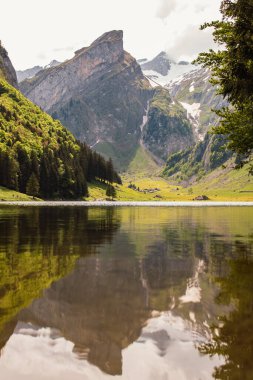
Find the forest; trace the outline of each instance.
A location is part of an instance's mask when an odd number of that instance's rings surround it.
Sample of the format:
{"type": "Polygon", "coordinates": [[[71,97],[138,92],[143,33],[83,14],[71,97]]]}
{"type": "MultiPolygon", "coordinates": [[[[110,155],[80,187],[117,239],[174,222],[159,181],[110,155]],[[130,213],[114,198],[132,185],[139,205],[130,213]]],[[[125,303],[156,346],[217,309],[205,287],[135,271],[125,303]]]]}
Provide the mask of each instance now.
{"type": "Polygon", "coordinates": [[[58,121],[53,119],[24,97],[20,92],[3,80],[0,80],[0,118],[1,132],[0,145],[0,185],[36,197],[41,197],[45,199],[79,199],[88,195],[87,183],[96,179],[110,183],[121,183],[121,179],[114,169],[112,160],[106,160],[99,154],[91,150],[87,144],[77,141],[70,132],[65,129],[58,121]]]}

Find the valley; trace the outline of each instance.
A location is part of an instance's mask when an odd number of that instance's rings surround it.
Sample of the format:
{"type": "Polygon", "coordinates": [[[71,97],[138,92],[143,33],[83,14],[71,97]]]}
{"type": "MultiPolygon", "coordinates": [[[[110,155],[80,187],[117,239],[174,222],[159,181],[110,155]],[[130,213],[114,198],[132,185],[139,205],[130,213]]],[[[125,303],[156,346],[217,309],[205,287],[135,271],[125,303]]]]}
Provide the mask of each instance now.
{"type": "MultiPolygon", "coordinates": [[[[209,83],[210,71],[183,61],[177,62],[162,52],[149,61],[145,59],[137,60],[123,49],[123,32],[114,30],[103,34],[89,46],[78,50],[73,58],[63,62],[53,61],[44,67],[38,66],[17,73],[17,81],[7,54],[3,51],[2,55],[5,77],[26,96],[55,119],[59,119],[63,125],[79,140],[87,142],[91,149],[99,153],[106,159],[111,158],[122,179],[123,184],[115,184],[117,200],[191,200],[203,195],[212,200],[253,200],[253,178],[247,175],[247,167],[237,170],[232,169],[236,164],[236,158],[225,147],[226,143],[222,136],[214,136],[209,133],[213,125],[218,124],[218,119],[211,109],[223,107],[226,103],[221,97],[216,95],[216,89],[209,83]],[[136,189],[130,188],[133,183],[136,189]]],[[[88,178],[87,194],[79,199],[95,200],[107,199],[106,193],[107,185],[95,175],[92,180],[88,178]]],[[[22,199],[23,195],[8,194],[4,187],[0,191],[0,199],[10,200],[16,197],[22,199]]]]}
{"type": "Polygon", "coordinates": [[[154,0],[122,1],[113,0],[73,1],[45,0],[36,7],[33,0],[10,0],[1,3],[0,44],[0,380],[253,380],[253,222],[253,0],[154,0]]]}

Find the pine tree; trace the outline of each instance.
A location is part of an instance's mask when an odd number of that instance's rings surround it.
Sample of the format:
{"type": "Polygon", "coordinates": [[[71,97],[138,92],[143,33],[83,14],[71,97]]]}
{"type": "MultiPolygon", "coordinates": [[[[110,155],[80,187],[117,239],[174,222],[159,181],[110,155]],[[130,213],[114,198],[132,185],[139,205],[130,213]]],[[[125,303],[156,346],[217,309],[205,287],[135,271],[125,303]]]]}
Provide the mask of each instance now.
{"type": "Polygon", "coordinates": [[[116,197],[116,190],[110,183],[107,187],[106,192],[106,196],[110,197],[112,200],[116,197]]]}
{"type": "Polygon", "coordinates": [[[24,147],[20,145],[18,148],[17,155],[17,160],[19,164],[20,171],[19,172],[19,180],[18,178],[19,186],[19,191],[25,193],[26,189],[27,182],[31,174],[31,163],[29,155],[24,147]]]}
{"type": "Polygon", "coordinates": [[[35,173],[33,172],[30,177],[27,183],[26,188],[26,194],[36,197],[39,195],[39,189],[40,191],[39,185],[39,181],[35,173]]]}
{"type": "Polygon", "coordinates": [[[110,158],[106,165],[106,178],[109,183],[113,183],[114,177],[114,171],[112,159],[110,158]]]}
{"type": "MultiPolygon", "coordinates": [[[[214,41],[223,47],[216,52],[210,49],[208,53],[201,53],[196,61],[205,67],[209,67],[212,72],[212,78],[211,83],[218,86],[218,94],[220,94],[229,101],[230,105],[219,110],[215,110],[220,119],[220,124],[213,129],[216,134],[222,134],[226,136],[228,140],[228,148],[235,152],[240,156],[244,158],[241,162],[241,167],[247,160],[251,160],[253,149],[253,15],[253,4],[252,0],[222,0],[220,9],[222,14],[222,21],[216,21],[204,24],[201,28],[214,27],[214,41]]],[[[253,172],[253,166],[250,171],[253,172]]]]}

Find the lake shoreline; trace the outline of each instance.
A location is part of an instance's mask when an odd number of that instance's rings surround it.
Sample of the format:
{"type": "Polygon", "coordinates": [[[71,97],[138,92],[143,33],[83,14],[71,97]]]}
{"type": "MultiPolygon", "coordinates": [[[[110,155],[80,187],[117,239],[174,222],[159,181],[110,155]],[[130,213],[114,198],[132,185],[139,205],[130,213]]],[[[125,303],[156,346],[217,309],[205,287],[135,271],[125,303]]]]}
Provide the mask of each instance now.
{"type": "Polygon", "coordinates": [[[251,201],[197,201],[158,201],[154,202],[150,201],[88,201],[1,201],[0,206],[19,206],[24,207],[28,206],[32,207],[253,207],[253,202],[251,201]]]}

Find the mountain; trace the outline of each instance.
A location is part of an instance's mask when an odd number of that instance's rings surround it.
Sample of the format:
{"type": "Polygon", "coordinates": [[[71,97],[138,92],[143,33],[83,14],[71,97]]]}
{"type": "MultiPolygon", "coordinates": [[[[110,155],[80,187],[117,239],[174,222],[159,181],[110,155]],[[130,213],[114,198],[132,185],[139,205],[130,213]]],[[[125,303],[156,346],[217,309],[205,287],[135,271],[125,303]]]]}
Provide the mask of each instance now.
{"type": "Polygon", "coordinates": [[[192,128],[185,111],[179,102],[173,101],[168,90],[167,89],[157,88],[153,97],[149,104],[149,109],[147,115],[147,121],[143,130],[143,136],[142,141],[144,146],[157,158],[166,161],[168,155],[177,152],[190,146],[194,145],[195,140],[192,128]]]}
{"type": "Polygon", "coordinates": [[[175,153],[169,156],[164,169],[163,174],[167,177],[173,177],[173,179],[186,184],[199,180],[205,175],[223,165],[232,157],[231,151],[226,150],[225,145],[226,142],[224,137],[214,135],[206,134],[203,140],[199,142],[192,147],[175,153]]]}
{"type": "Polygon", "coordinates": [[[217,88],[210,83],[211,74],[209,70],[204,68],[198,68],[177,78],[169,82],[166,87],[170,91],[172,98],[176,100],[184,107],[187,112],[188,118],[192,125],[197,139],[202,141],[206,133],[211,127],[217,123],[217,116],[211,109],[219,109],[227,104],[221,96],[216,95],[217,88]]]}
{"type": "Polygon", "coordinates": [[[176,62],[170,58],[166,52],[163,51],[160,53],[150,61],[146,59],[139,59],[138,61],[141,66],[142,70],[144,74],[149,80],[152,87],[159,85],[164,86],[168,84],[172,80],[194,69],[193,65],[186,61],[182,61],[176,62]]]}
{"type": "Polygon", "coordinates": [[[16,71],[17,77],[18,82],[21,82],[27,78],[31,78],[35,76],[40,70],[43,70],[43,67],[38,65],[31,68],[24,70],[20,70],[16,71]]]}
{"type": "MultiPolygon", "coordinates": [[[[78,50],[73,58],[55,67],[42,70],[33,78],[27,79],[20,84],[21,89],[25,95],[54,117],[60,120],[78,139],[87,141],[89,145],[107,157],[112,157],[119,169],[126,170],[136,156],[140,145],[153,155],[154,160],[161,164],[166,159],[168,154],[188,147],[194,143],[195,139],[190,122],[187,120],[186,113],[182,105],[178,102],[173,103],[166,89],[163,93],[152,87],[149,81],[142,73],[143,65],[141,59],[141,65],[128,53],[123,48],[123,31],[112,31],[104,34],[96,40],[88,47],[78,50]]],[[[153,68],[165,74],[175,63],[169,61],[166,53],[162,52],[151,62],[147,62],[148,66],[153,68]]],[[[185,68],[188,63],[181,63],[176,65],[185,68]]]]}
{"type": "Polygon", "coordinates": [[[189,148],[176,152],[168,157],[167,163],[163,172],[165,176],[173,176],[173,178],[183,182],[193,181],[201,178],[207,173],[212,171],[225,163],[232,157],[232,153],[226,150],[224,137],[215,135],[208,134],[212,126],[218,124],[218,116],[211,110],[218,109],[227,104],[225,100],[220,96],[216,95],[217,88],[209,82],[212,73],[207,69],[196,69],[170,82],[166,87],[170,92],[172,98],[183,106],[187,113],[187,117],[192,126],[196,141],[195,145],[189,148]]]}
{"type": "Polygon", "coordinates": [[[98,151],[114,158],[120,167],[126,166],[136,151],[140,137],[140,129],[148,100],[153,96],[153,91],[148,81],[143,75],[140,67],[136,60],[123,49],[123,31],[112,31],[102,35],[89,46],[76,51],[73,58],[57,66],[40,71],[34,78],[27,79],[20,84],[22,92],[30,99],[54,117],[58,119],[79,139],[88,143],[98,151]]]}
{"type": "Polygon", "coordinates": [[[28,69],[24,70],[20,70],[16,71],[18,82],[22,82],[25,79],[34,77],[38,72],[44,69],[52,67],[57,66],[61,63],[56,60],[54,60],[44,67],[38,65],[28,69]]]}
{"type": "Polygon", "coordinates": [[[155,57],[150,61],[147,61],[143,63],[141,63],[142,69],[143,70],[151,70],[155,71],[164,76],[166,76],[168,73],[171,67],[171,62],[168,57],[166,52],[162,51],[155,57]]]}
{"type": "Polygon", "coordinates": [[[15,70],[13,66],[6,50],[2,45],[0,40],[0,79],[4,79],[8,81],[11,85],[17,88],[18,87],[17,78],[15,70]]]}
{"type": "Polygon", "coordinates": [[[56,60],[52,60],[49,64],[44,67],[46,69],[47,68],[54,67],[58,66],[61,62],[60,62],[56,60]]]}
{"type": "Polygon", "coordinates": [[[92,151],[86,144],[78,142],[71,133],[62,126],[59,121],[53,119],[30,101],[9,83],[17,84],[15,71],[5,49],[1,45],[0,54],[0,153],[0,185],[12,189],[34,196],[40,196],[44,198],[72,198],[76,199],[88,195],[87,180],[98,178],[112,182],[113,180],[120,181],[114,170],[111,161],[107,162],[100,156],[92,151]]]}

